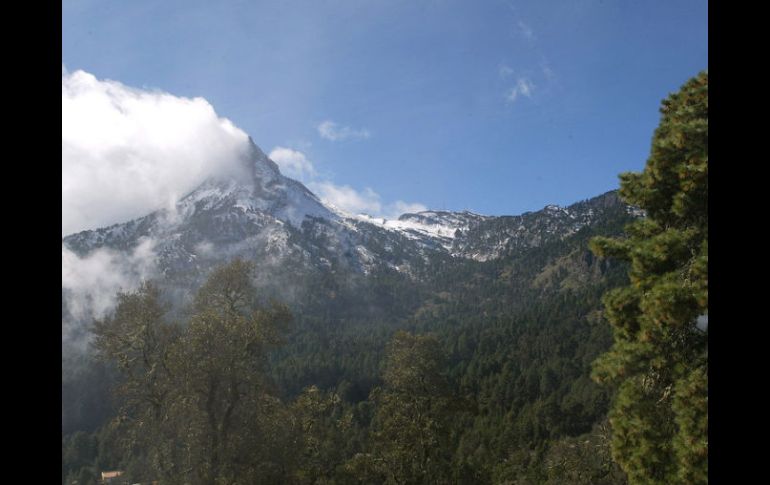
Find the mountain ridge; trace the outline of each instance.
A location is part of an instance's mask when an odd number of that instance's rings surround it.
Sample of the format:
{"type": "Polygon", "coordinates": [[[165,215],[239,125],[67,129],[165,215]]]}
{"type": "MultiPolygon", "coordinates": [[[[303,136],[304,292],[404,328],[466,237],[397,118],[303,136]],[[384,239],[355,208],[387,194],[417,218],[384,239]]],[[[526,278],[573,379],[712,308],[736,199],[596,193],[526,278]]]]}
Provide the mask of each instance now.
{"type": "Polygon", "coordinates": [[[155,279],[170,288],[180,302],[186,302],[211,269],[237,257],[253,262],[259,270],[260,286],[279,298],[300,300],[311,291],[309,282],[356,275],[356,280],[389,271],[399,273],[410,280],[425,281],[433,276],[437,268],[453,261],[485,262],[518,257],[530,249],[562,240],[618,214],[639,217],[638,210],[621,202],[615,190],[565,207],[549,205],[540,210],[511,216],[487,216],[468,211],[459,212],[432,210],[403,214],[395,220],[343,213],[327,206],[300,182],[284,176],[274,162],[250,140],[251,148],[243,159],[240,171],[208,179],[177,202],[173,209],[165,208],[126,222],[70,235],[62,239],[63,253],[68,250],[68,264],[77,264],[99,255],[110,263],[109,272],[115,273],[112,286],[73,289],[62,283],[62,333],[77,339],[86,338],[85,323],[107,310],[115,292],[129,290],[142,279],[155,279]]]}
{"type": "MultiPolygon", "coordinates": [[[[189,226],[175,233],[186,235],[189,256],[197,256],[188,245],[243,240],[264,233],[282,234],[279,238],[287,238],[286,224],[301,232],[323,220],[338,231],[357,232],[363,223],[396,233],[427,248],[448,252],[452,257],[464,257],[482,261],[499,257],[507,246],[536,246],[546,234],[522,236],[528,231],[526,226],[541,219],[537,231],[564,236],[591,222],[594,212],[588,201],[615,197],[610,205],[619,204],[614,191],[564,207],[550,204],[539,210],[516,215],[490,216],[468,211],[450,211],[428,210],[415,213],[405,213],[394,219],[348,214],[326,205],[302,183],[282,175],[278,166],[249,137],[249,150],[241,165],[249,180],[240,180],[232,176],[209,178],[177,202],[173,209],[161,209],[126,222],[71,234],[63,238],[63,245],[81,256],[99,247],[108,247],[124,251],[136,246],[141,237],[165,237],[185,224],[189,226]]],[[[635,210],[629,206],[628,213],[635,210]]]]}

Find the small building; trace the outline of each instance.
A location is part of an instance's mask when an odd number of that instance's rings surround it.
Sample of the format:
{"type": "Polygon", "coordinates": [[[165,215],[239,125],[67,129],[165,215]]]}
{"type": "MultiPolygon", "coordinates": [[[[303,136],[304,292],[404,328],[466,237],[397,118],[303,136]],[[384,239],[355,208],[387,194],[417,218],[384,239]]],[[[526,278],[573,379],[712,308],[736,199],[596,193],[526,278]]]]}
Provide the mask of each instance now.
{"type": "Polygon", "coordinates": [[[117,470],[115,471],[101,471],[101,479],[100,484],[115,484],[119,483],[118,478],[125,472],[117,470]]]}

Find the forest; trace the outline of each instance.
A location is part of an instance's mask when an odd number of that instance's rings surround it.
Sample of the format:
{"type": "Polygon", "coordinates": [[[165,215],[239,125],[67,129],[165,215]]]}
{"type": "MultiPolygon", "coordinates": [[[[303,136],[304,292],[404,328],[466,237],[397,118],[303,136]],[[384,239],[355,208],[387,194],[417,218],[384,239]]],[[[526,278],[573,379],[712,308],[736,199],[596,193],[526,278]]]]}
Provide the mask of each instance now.
{"type": "Polygon", "coordinates": [[[428,262],[424,279],[415,279],[386,268],[360,278],[343,273],[322,275],[310,285],[316,289],[302,306],[290,308],[275,294],[266,294],[253,282],[259,267],[238,258],[214,270],[183,311],[172,311],[162,285],[150,280],[134,291],[121,293],[113,313],[93,323],[88,388],[64,389],[62,397],[91,394],[97,398],[82,401],[80,429],[62,429],[62,484],[96,484],[103,470],[121,470],[124,483],[221,484],[673,484],[708,483],[708,328],[694,323],[708,314],[708,73],[701,72],[663,102],[645,171],[620,175],[619,199],[645,211],[645,217],[635,219],[619,203],[601,221],[568,237],[490,261],[448,260],[428,262]]]}

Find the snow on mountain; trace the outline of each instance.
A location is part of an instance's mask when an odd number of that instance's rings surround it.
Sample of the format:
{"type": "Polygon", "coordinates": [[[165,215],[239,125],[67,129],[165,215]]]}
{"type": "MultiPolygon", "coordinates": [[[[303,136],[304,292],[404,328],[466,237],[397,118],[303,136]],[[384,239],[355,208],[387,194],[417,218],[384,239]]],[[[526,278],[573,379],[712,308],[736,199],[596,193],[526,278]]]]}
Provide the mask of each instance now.
{"type": "Polygon", "coordinates": [[[157,270],[168,278],[199,279],[208,268],[237,256],[254,261],[266,275],[293,266],[299,271],[312,270],[324,271],[344,269],[366,274],[377,265],[410,271],[410,262],[421,258],[422,247],[409,248],[404,235],[388,233],[327,206],[302,184],[281,174],[277,165],[250,141],[250,150],[237,171],[209,179],[179,201],[173,208],[159,210],[141,218],[104,228],[77,233],[63,238],[63,248],[83,258],[100,249],[128,253],[142,241],[151,241],[157,270]]]}
{"type": "Polygon", "coordinates": [[[355,216],[361,221],[381,227],[387,230],[399,232],[409,239],[418,241],[426,245],[440,247],[447,251],[451,250],[455,238],[459,231],[466,230],[473,225],[491,217],[478,215],[468,211],[459,212],[441,211],[422,211],[424,212],[403,214],[397,219],[376,218],[363,214],[355,216]]]}
{"type": "Polygon", "coordinates": [[[622,204],[613,191],[590,200],[563,207],[551,204],[536,212],[530,212],[517,216],[486,216],[467,211],[458,212],[444,211],[426,211],[401,215],[397,220],[379,218],[363,215],[356,216],[358,220],[401,234],[423,246],[445,251],[453,257],[485,261],[497,258],[569,236],[602,218],[607,210],[624,206],[627,213],[635,217],[644,215],[639,209],[622,204]]]}
{"type": "Polygon", "coordinates": [[[335,220],[340,217],[328,208],[311,192],[302,184],[281,174],[276,164],[271,160],[250,140],[250,152],[243,165],[247,181],[232,178],[210,179],[184,198],[177,205],[177,211],[186,217],[196,212],[216,211],[224,208],[239,210],[247,215],[261,215],[266,213],[281,221],[299,228],[307,217],[317,217],[335,220]]]}
{"type": "Polygon", "coordinates": [[[378,264],[407,271],[411,262],[426,259],[426,251],[482,261],[493,259],[552,240],[566,237],[594,221],[599,210],[621,204],[614,193],[567,207],[549,205],[540,211],[514,216],[484,216],[472,212],[430,211],[403,214],[397,219],[376,218],[368,215],[351,215],[326,205],[301,183],[282,175],[277,165],[249,139],[250,149],[240,165],[240,172],[209,179],[179,201],[173,209],[164,209],[126,223],[71,235],[62,240],[66,247],[81,255],[102,247],[128,252],[145,238],[154,241],[161,268],[166,272],[190,271],[201,265],[203,261],[243,255],[277,264],[289,257],[309,265],[331,266],[330,261],[365,273],[378,264]]]}

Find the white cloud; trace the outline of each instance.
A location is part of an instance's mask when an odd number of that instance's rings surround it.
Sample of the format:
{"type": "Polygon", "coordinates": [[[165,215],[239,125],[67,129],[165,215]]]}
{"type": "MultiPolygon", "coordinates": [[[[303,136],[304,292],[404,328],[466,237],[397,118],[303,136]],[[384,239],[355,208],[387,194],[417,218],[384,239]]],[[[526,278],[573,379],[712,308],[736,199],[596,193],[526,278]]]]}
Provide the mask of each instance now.
{"type": "Polygon", "coordinates": [[[419,203],[409,203],[399,200],[394,203],[388,206],[387,214],[389,214],[389,218],[396,218],[401,215],[407,213],[415,213],[429,210],[427,207],[419,203]]]}
{"type": "Polygon", "coordinates": [[[316,176],[316,172],[312,164],[303,153],[292,149],[278,146],[269,153],[268,157],[278,165],[283,174],[290,177],[301,181],[310,180],[316,176]]]}
{"type": "Polygon", "coordinates": [[[320,136],[325,139],[332,141],[341,141],[347,139],[366,139],[370,137],[370,132],[366,129],[355,129],[345,126],[340,126],[336,123],[330,120],[326,120],[319,124],[317,128],[320,136]]]}
{"type": "Polygon", "coordinates": [[[530,98],[535,87],[533,83],[529,79],[525,78],[519,78],[516,85],[510,89],[506,96],[506,100],[510,102],[515,102],[519,96],[530,98]]]}
{"type": "Polygon", "coordinates": [[[101,80],[81,70],[70,72],[62,64],[62,235],[121,222],[144,215],[163,206],[169,206],[211,174],[233,168],[247,146],[248,136],[226,119],[218,117],[211,105],[203,98],[184,98],[157,91],[135,89],[114,81],[101,80]]]}
{"type": "Polygon", "coordinates": [[[360,214],[366,214],[373,217],[381,217],[393,220],[402,214],[426,211],[427,207],[419,203],[410,203],[399,200],[392,203],[383,204],[380,195],[372,189],[368,187],[361,192],[347,185],[338,186],[328,181],[310,183],[309,187],[326,203],[353,215],[360,214]]]}
{"type": "Polygon", "coordinates": [[[311,182],[308,186],[324,202],[351,214],[355,214],[364,213],[375,216],[380,215],[382,208],[379,194],[367,187],[363,191],[359,191],[347,185],[336,185],[328,181],[322,181],[320,182],[311,182]]]}

